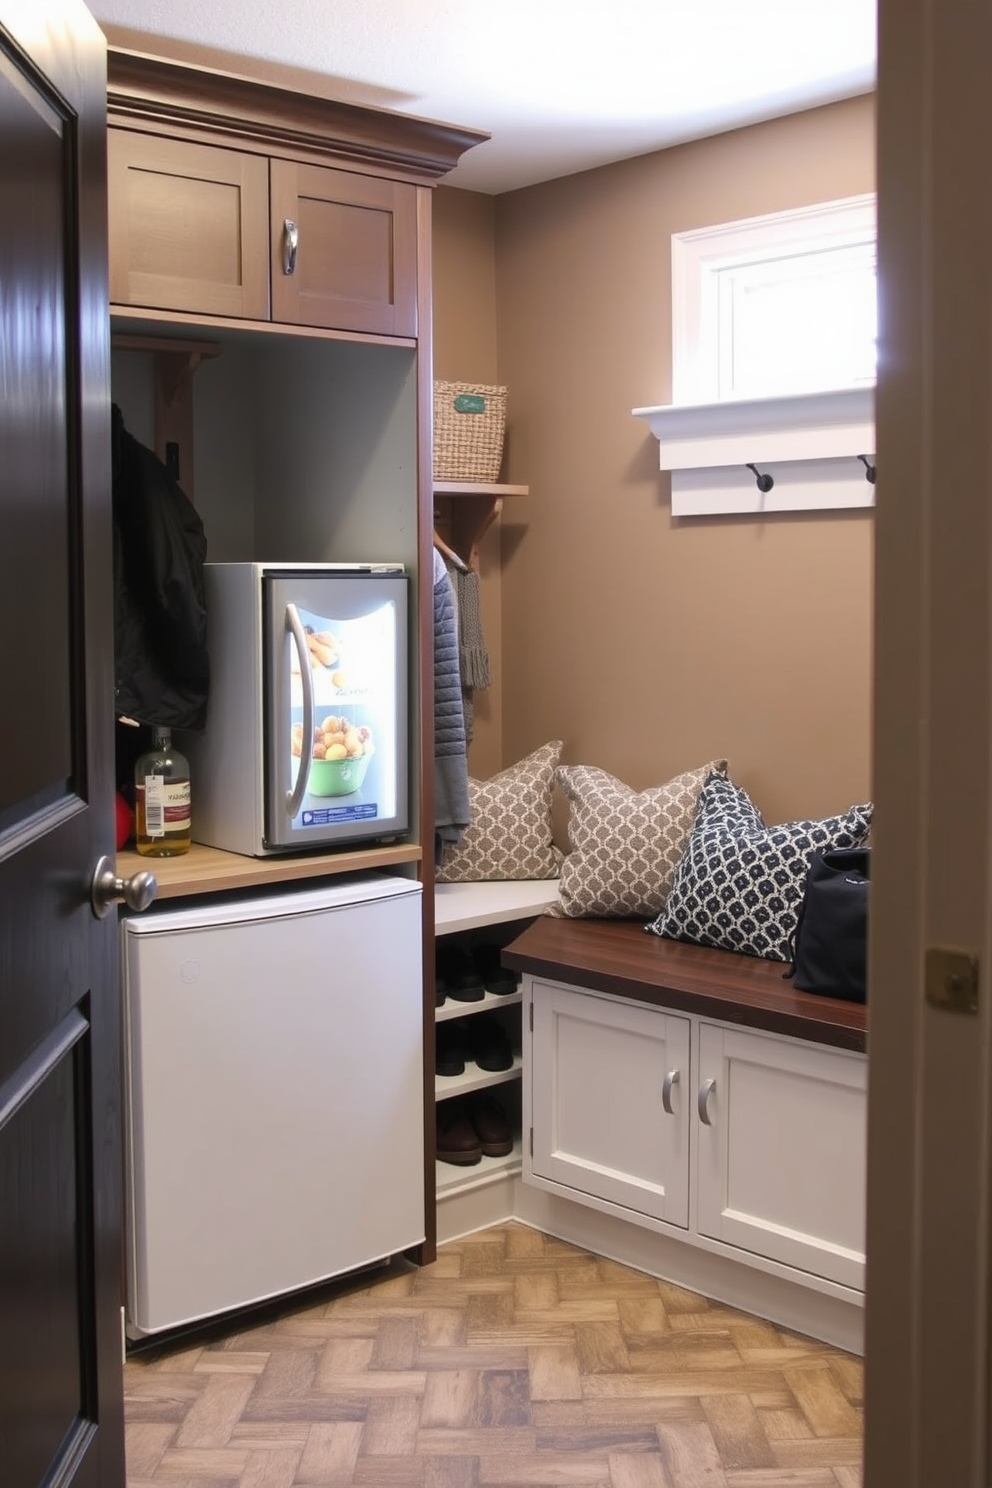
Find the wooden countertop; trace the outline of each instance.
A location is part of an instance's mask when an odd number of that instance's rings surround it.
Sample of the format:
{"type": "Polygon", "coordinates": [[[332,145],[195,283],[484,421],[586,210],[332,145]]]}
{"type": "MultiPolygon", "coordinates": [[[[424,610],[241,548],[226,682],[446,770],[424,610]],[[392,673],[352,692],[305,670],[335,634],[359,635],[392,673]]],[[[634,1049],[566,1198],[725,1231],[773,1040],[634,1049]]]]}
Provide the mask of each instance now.
{"type": "Polygon", "coordinates": [[[117,854],[117,875],[126,878],[143,869],[152,872],[158,883],[156,900],[318,878],[340,873],[387,868],[396,864],[420,861],[422,854],[421,846],[409,844],[293,856],[247,857],[194,843],[188,853],[170,858],[149,858],[129,849],[117,854]]]}
{"type": "Polygon", "coordinates": [[[697,1014],[848,1050],[864,1052],[867,1046],[867,1006],[797,991],[783,978],[784,964],[664,939],[646,932],[641,921],[577,920],[540,917],[504,949],[502,959],[507,966],[575,986],[675,1010],[697,1014]]]}

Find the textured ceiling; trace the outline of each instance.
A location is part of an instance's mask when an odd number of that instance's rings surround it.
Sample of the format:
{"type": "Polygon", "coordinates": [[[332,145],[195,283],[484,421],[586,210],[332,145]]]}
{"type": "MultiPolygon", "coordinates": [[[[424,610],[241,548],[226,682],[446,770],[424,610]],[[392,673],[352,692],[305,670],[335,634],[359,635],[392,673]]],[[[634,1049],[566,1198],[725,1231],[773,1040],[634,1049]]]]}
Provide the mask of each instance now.
{"type": "Polygon", "coordinates": [[[97,19],[113,28],[112,39],[138,45],[137,31],[325,74],[324,89],[332,95],[488,131],[493,138],[469,151],[446,182],[493,194],[870,90],[874,86],[876,33],[875,0],[229,0],[88,0],[97,19]]]}

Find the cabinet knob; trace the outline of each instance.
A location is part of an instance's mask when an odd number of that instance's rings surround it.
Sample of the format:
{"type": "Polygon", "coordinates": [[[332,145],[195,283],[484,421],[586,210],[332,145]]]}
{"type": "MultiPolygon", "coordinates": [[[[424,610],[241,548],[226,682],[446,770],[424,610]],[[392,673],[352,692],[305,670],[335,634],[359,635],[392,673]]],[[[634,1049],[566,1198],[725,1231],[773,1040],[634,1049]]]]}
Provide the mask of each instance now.
{"type": "Polygon", "coordinates": [[[680,1070],[676,1068],[668,1072],[664,1079],[662,1090],[662,1102],[664,1111],[671,1116],[675,1114],[672,1104],[672,1089],[680,1080],[680,1070]]]}
{"type": "Polygon", "coordinates": [[[700,1121],[707,1126],[713,1125],[708,1109],[708,1100],[711,1093],[715,1090],[716,1084],[715,1078],[708,1078],[700,1085],[697,1098],[697,1107],[700,1121]]]}
{"type": "Polygon", "coordinates": [[[299,230],[297,225],[292,219],[284,219],[283,261],[283,275],[291,276],[295,272],[299,239],[299,230]]]}

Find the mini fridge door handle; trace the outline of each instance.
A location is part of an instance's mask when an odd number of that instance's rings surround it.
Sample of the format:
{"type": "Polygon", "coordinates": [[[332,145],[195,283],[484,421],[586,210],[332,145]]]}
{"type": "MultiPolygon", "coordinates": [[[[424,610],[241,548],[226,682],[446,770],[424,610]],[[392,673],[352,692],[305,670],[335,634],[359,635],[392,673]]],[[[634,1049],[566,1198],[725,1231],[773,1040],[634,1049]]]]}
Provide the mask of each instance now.
{"type": "Polygon", "coordinates": [[[289,602],[286,607],[286,622],[295,644],[298,655],[303,697],[303,713],[300,764],[293,790],[286,792],[286,809],[291,822],[299,812],[308,786],[313,745],[315,722],[314,693],[308,646],[305,631],[295,604],[289,602]]]}

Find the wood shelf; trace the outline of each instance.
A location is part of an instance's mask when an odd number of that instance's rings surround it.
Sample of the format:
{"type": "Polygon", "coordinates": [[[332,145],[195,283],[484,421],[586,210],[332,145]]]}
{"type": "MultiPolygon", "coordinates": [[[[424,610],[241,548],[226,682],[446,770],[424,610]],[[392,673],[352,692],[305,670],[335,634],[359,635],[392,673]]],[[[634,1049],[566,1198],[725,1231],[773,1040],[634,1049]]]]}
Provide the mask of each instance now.
{"type": "Polygon", "coordinates": [[[158,884],[156,900],[255,887],[372,869],[383,869],[400,864],[420,861],[423,852],[418,845],[403,844],[301,856],[247,857],[194,843],[187,854],[171,858],[150,858],[128,849],[117,854],[117,874],[125,878],[144,870],[153,872],[158,884]]]}
{"type": "Polygon", "coordinates": [[[433,485],[434,495],[457,496],[481,496],[493,498],[500,498],[510,496],[529,496],[529,487],[525,485],[494,483],[484,483],[434,480],[433,485]]]}

